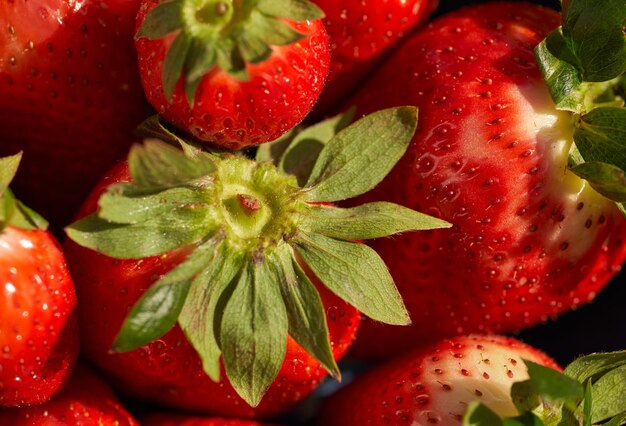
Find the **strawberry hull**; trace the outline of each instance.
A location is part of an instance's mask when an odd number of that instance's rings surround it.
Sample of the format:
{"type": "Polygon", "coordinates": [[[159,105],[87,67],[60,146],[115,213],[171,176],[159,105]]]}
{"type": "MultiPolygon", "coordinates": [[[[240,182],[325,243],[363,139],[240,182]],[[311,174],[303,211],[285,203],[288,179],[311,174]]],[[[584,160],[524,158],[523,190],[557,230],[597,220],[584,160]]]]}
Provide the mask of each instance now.
{"type": "Polygon", "coordinates": [[[408,328],[388,327],[365,320],[353,351],[360,357],[382,357],[437,338],[475,332],[510,332],[535,325],[591,300],[619,269],[625,257],[626,222],[616,207],[567,170],[567,157],[572,139],[568,116],[556,110],[534,59],[533,48],[559,23],[557,13],[538,6],[500,3],[463,10],[441,18],[406,43],[365,85],[348,105],[357,104],[359,115],[394,105],[417,105],[420,109],[420,127],[408,152],[392,172],[378,187],[364,197],[367,201],[382,200],[393,201],[452,222],[450,230],[434,230],[374,241],[373,246],[387,263],[409,309],[414,324],[408,328]]]}

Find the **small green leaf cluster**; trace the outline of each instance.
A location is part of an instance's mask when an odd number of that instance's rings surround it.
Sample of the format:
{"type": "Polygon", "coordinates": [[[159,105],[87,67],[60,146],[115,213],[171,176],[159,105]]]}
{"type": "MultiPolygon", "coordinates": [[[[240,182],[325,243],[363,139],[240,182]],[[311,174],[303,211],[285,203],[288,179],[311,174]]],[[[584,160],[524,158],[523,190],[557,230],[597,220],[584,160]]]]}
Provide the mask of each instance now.
{"type": "Polygon", "coordinates": [[[478,402],[471,403],[463,419],[464,426],[500,426],[584,426],[599,425],[618,426],[626,423],[626,351],[592,354],[576,359],[561,373],[553,369],[525,360],[530,379],[514,384],[511,390],[511,397],[519,413],[516,417],[503,419],[486,406],[478,402]]]}
{"type": "Polygon", "coordinates": [[[69,237],[81,245],[115,258],[134,259],[180,250],[189,253],[182,263],[156,281],[132,308],[115,342],[116,351],[129,351],[146,344],[163,335],[178,323],[200,356],[205,372],[214,380],[219,380],[221,359],[230,382],[242,398],[255,407],[277,375],[284,359],[288,334],[335,377],[340,375],[331,350],[324,306],[309,271],[331,291],[374,320],[405,326],[410,320],[389,271],[374,250],[356,241],[416,230],[451,226],[446,222],[391,203],[372,203],[350,208],[338,208],[328,203],[360,195],[379,183],[405,152],[417,127],[417,110],[413,107],[400,107],[377,112],[348,126],[349,116],[335,117],[303,131],[295,130],[285,139],[260,150],[258,162],[233,153],[203,151],[171,134],[156,118],[141,127],[148,136],[162,139],[150,139],[132,148],[128,161],[132,182],[112,185],[100,198],[98,213],[83,218],[66,229],[69,237]],[[294,159],[303,157],[309,149],[316,150],[311,162],[301,164],[294,159]],[[183,151],[162,141],[179,142],[183,151]]]}
{"type": "Polygon", "coordinates": [[[626,5],[623,0],[577,0],[562,2],[562,26],[550,34],[535,50],[537,60],[558,109],[573,112],[574,136],[575,147],[570,158],[571,170],[580,177],[587,180],[594,189],[615,202],[626,215],[626,117],[624,105],[624,86],[626,66],[626,5]]]}
{"type": "Polygon", "coordinates": [[[323,11],[307,0],[249,0],[243,1],[221,0],[173,0],[161,3],[149,12],[136,34],[136,38],[160,39],[172,33],[176,35],[165,57],[162,74],[164,92],[168,101],[172,96],[176,85],[183,73],[185,92],[189,103],[193,105],[196,90],[203,76],[216,66],[241,80],[249,79],[245,64],[262,62],[272,54],[272,46],[288,45],[304,37],[281,18],[297,21],[310,20],[323,17],[323,11]]]}

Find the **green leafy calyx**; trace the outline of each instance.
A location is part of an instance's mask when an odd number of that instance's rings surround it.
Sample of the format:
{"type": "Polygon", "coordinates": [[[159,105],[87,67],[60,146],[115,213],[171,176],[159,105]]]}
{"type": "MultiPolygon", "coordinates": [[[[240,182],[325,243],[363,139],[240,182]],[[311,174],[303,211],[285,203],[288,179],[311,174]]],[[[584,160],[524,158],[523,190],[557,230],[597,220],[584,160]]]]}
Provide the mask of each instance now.
{"type": "Polygon", "coordinates": [[[162,74],[163,88],[166,98],[170,100],[178,82],[182,75],[186,95],[192,106],[197,87],[203,76],[215,67],[219,67],[236,78],[243,80],[248,80],[246,64],[262,62],[271,55],[273,46],[290,44],[302,38],[302,34],[297,31],[285,20],[298,21],[310,20],[323,17],[323,13],[318,7],[306,0],[172,0],[162,2],[148,12],[136,35],[137,38],[160,39],[170,34],[175,34],[164,61],[162,74]]]}
{"type": "Polygon", "coordinates": [[[67,228],[67,235],[80,245],[116,258],[135,259],[180,250],[188,256],[181,264],[157,280],[133,307],[115,342],[114,351],[130,351],[161,336],[178,323],[201,358],[205,372],[214,380],[219,380],[221,359],[230,383],[250,405],[257,405],[282,366],[288,334],[336,377],[340,375],[331,350],[324,306],[315,286],[323,285],[374,320],[395,324],[409,324],[409,317],[386,266],[373,250],[355,240],[392,235],[399,232],[448,227],[448,223],[390,203],[372,203],[345,210],[324,203],[356,196],[376,186],[406,150],[416,129],[417,111],[414,107],[401,107],[377,112],[348,126],[345,117],[328,120],[309,132],[307,139],[324,138],[315,145],[323,146],[310,168],[315,174],[296,176],[275,165],[282,161],[255,161],[230,153],[207,153],[176,137],[154,119],[142,127],[151,138],[131,150],[128,161],[132,182],[111,185],[100,199],[98,213],[83,218],[67,228]],[[183,151],[154,138],[161,132],[163,140],[180,142],[183,151]],[[328,179],[337,187],[330,190],[328,179]]]}

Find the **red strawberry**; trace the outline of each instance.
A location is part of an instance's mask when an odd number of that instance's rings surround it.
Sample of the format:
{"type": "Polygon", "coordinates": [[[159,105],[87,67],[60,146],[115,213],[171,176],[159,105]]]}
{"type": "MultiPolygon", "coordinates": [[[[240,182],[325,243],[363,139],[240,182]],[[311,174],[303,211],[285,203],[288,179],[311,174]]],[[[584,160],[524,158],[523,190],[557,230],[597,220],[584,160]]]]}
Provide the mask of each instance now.
{"type": "Polygon", "coordinates": [[[288,1],[263,2],[251,8],[246,8],[239,2],[199,2],[184,0],[164,3],[157,0],[144,0],[137,21],[141,25],[136,43],[142,80],[148,100],[163,117],[180,129],[200,140],[231,149],[237,149],[274,140],[300,122],[312,108],[321,91],[328,72],[329,61],[328,38],[320,20],[306,20],[322,15],[316,7],[304,2],[298,2],[299,7],[292,11],[288,1]],[[276,15],[295,18],[288,20],[279,19],[276,15]]]}
{"type": "Polygon", "coordinates": [[[142,420],[142,425],[147,426],[270,426],[267,424],[249,420],[243,420],[219,418],[210,418],[180,414],[166,413],[154,413],[142,420]]]}
{"type": "Polygon", "coordinates": [[[78,364],[66,386],[50,400],[40,405],[2,410],[0,408],[0,424],[16,426],[138,426],[138,424],[122,405],[108,385],[85,367],[78,364]]]}
{"type": "Polygon", "coordinates": [[[284,174],[268,161],[259,162],[228,153],[220,156],[198,150],[167,131],[156,121],[149,123],[151,135],[182,143],[185,153],[159,140],[149,139],[131,150],[128,162],[115,168],[93,192],[78,216],[82,218],[68,228],[67,254],[79,294],[81,327],[85,353],[111,376],[120,388],[132,396],[198,412],[237,417],[270,417],[281,413],[310,393],[327,371],[337,377],[340,373],[334,361],[345,353],[355,333],[360,312],[387,323],[405,324],[409,321],[387,269],[371,248],[353,241],[406,231],[447,225],[391,203],[369,204],[348,211],[328,204],[366,191],[383,178],[407,147],[416,126],[415,108],[405,107],[378,112],[338,132],[335,119],[306,130],[296,137],[325,143],[309,183],[298,184],[296,177],[284,174]],[[386,153],[375,166],[369,160],[382,152],[386,153]],[[379,148],[370,142],[381,139],[387,142],[379,148]]]}
{"type": "MultiPolygon", "coordinates": [[[[581,125],[592,113],[573,116],[567,112],[557,110],[533,56],[533,48],[559,23],[557,13],[531,4],[493,3],[464,9],[438,19],[407,42],[367,83],[349,104],[357,104],[359,115],[391,105],[417,105],[420,109],[420,126],[407,153],[388,177],[364,199],[368,200],[389,200],[447,220],[454,225],[451,229],[409,234],[372,243],[391,270],[410,312],[413,323],[410,327],[387,327],[366,320],[355,345],[355,353],[367,357],[384,356],[432,339],[472,332],[505,332],[528,327],[592,300],[618,270],[626,256],[626,220],[613,203],[591,188],[592,183],[581,179],[568,168],[568,155],[572,142],[572,123],[577,123],[575,139],[585,132],[581,125]]],[[[585,146],[576,143],[582,153],[585,146]]]]}
{"type": "Polygon", "coordinates": [[[14,198],[7,186],[16,169],[19,159],[18,155],[0,159],[0,366],[0,407],[40,403],[50,398],[67,380],[78,352],[78,336],[76,312],[76,299],[73,282],[69,274],[61,248],[51,233],[45,230],[46,223],[14,198]]]}
{"type": "Polygon", "coordinates": [[[133,139],[131,133],[146,115],[148,110],[139,79],[132,37],[136,13],[139,6],[138,0],[84,1],[68,0],[13,0],[0,3],[0,125],[1,130],[0,155],[8,155],[24,149],[25,159],[15,184],[16,192],[23,194],[24,200],[58,226],[66,224],[99,176],[126,153],[133,139]]]}
{"type": "Polygon", "coordinates": [[[458,337],[433,344],[390,361],[367,372],[332,396],[324,408],[321,423],[326,426],[353,425],[365,426],[370,425],[459,425],[468,406],[473,401],[480,401],[501,416],[514,416],[517,410],[510,396],[512,384],[529,378],[524,359],[559,370],[558,365],[543,352],[514,339],[498,336],[473,336],[458,337]]]}
{"type": "Polygon", "coordinates": [[[331,60],[328,80],[315,109],[322,113],[326,112],[352,92],[372,68],[379,63],[399,41],[428,19],[437,6],[439,0],[383,0],[371,1],[357,0],[347,1],[325,0],[312,0],[325,12],[324,23],[329,37],[331,52],[331,60]]]}

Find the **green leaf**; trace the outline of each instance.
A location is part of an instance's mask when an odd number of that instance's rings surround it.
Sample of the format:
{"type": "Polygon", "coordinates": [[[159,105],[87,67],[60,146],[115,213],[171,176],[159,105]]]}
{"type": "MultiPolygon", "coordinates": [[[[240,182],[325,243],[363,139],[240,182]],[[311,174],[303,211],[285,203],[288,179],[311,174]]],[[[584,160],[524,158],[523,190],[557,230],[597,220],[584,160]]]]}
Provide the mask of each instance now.
{"type": "MultiPolygon", "coordinates": [[[[503,421],[503,426],[545,426],[546,423],[538,416],[531,412],[528,412],[513,418],[505,418],[503,421]]],[[[561,423],[557,426],[567,426],[567,423],[561,423]]],[[[576,424],[571,426],[577,426],[576,424]]]]}
{"type": "Polygon", "coordinates": [[[214,230],[215,226],[211,218],[212,212],[207,205],[183,205],[166,215],[155,216],[145,221],[134,224],[116,224],[103,219],[94,214],[79,220],[66,228],[67,236],[80,245],[115,258],[126,259],[136,259],[161,254],[180,247],[199,241],[214,230]]]}
{"type": "Polygon", "coordinates": [[[503,426],[503,421],[499,416],[487,406],[477,401],[472,401],[468,406],[463,417],[463,426],[503,426]]]}
{"type": "Polygon", "coordinates": [[[208,241],[198,247],[190,254],[188,258],[157,281],[147,290],[133,307],[125,320],[113,346],[113,351],[124,352],[131,351],[152,341],[162,336],[170,330],[175,324],[186,300],[192,280],[212,259],[210,255],[215,252],[214,246],[220,242],[222,238],[216,238],[208,241]]]}
{"type": "Polygon", "coordinates": [[[626,413],[618,415],[617,415],[607,422],[602,425],[604,426],[621,426],[626,425],[626,413]]]}
{"type": "Polygon", "coordinates": [[[597,423],[626,412],[626,365],[622,365],[606,373],[595,382],[592,387],[593,397],[592,416],[592,422],[597,423]]]}
{"type": "Polygon", "coordinates": [[[238,47],[233,43],[223,42],[216,46],[217,60],[217,64],[221,69],[240,81],[247,81],[250,79],[246,69],[246,63],[238,47]]]}
{"type": "Polygon", "coordinates": [[[190,157],[180,150],[158,140],[146,140],[143,145],[135,145],[131,148],[128,160],[130,173],[136,186],[147,191],[159,190],[178,186],[209,175],[216,170],[216,166],[207,156],[199,157],[190,157]]]}
{"type": "Polygon", "coordinates": [[[385,202],[374,202],[351,208],[340,208],[322,205],[312,206],[301,219],[301,226],[304,230],[325,235],[331,237],[350,240],[356,240],[378,238],[403,232],[452,227],[450,223],[415,211],[393,203],[385,202]]]}
{"type": "Polygon", "coordinates": [[[592,426],[592,417],[593,399],[592,386],[591,381],[587,381],[585,388],[585,394],[584,399],[582,403],[583,413],[583,426],[592,426]]]}
{"type": "Polygon", "coordinates": [[[221,320],[220,310],[225,304],[230,295],[229,291],[242,268],[242,260],[235,255],[222,244],[206,255],[210,260],[205,268],[194,278],[186,301],[178,318],[179,323],[186,336],[202,360],[203,369],[212,380],[218,381],[220,377],[220,360],[221,351],[218,344],[219,325],[221,320]]]}
{"type": "Polygon", "coordinates": [[[616,202],[621,203],[626,202],[626,179],[624,170],[609,164],[598,162],[587,162],[579,165],[571,169],[576,175],[588,181],[591,186],[598,192],[608,198],[616,202]]]}
{"type": "Polygon", "coordinates": [[[325,310],[319,293],[304,272],[293,258],[294,254],[289,246],[282,245],[277,254],[272,257],[272,262],[276,267],[276,271],[279,277],[280,288],[287,312],[289,323],[289,333],[296,342],[317,360],[333,377],[340,379],[341,375],[331,350],[325,310]]]}
{"type": "Polygon", "coordinates": [[[377,185],[389,172],[406,151],[416,129],[417,123],[417,109],[413,107],[397,107],[376,112],[365,117],[339,132],[335,137],[328,142],[320,154],[307,183],[309,188],[306,200],[316,202],[327,202],[343,200],[362,194],[377,185]]]}
{"type": "Polygon", "coordinates": [[[615,352],[590,354],[576,359],[565,368],[564,374],[582,383],[589,379],[594,381],[607,372],[626,364],[626,350],[615,352]]]}
{"type": "Polygon", "coordinates": [[[275,140],[268,143],[265,143],[259,146],[254,159],[258,162],[269,162],[277,166],[281,160],[284,153],[300,130],[296,127],[295,127],[275,140]]]}
{"type": "Polygon", "coordinates": [[[163,89],[166,99],[170,101],[176,86],[183,70],[186,59],[192,43],[192,38],[185,32],[180,32],[172,43],[166,54],[162,69],[163,89]]]}
{"type": "Polygon", "coordinates": [[[12,192],[9,188],[6,188],[2,196],[0,196],[0,232],[7,226],[10,225],[17,228],[28,230],[43,229],[47,229],[48,225],[47,221],[37,213],[16,199],[12,192]]]}
{"type": "Polygon", "coordinates": [[[592,161],[603,162],[615,165],[623,170],[626,170],[626,108],[605,107],[594,109],[588,113],[580,116],[574,134],[574,140],[578,149],[585,161],[592,161]]]}
{"type": "Polygon", "coordinates": [[[278,277],[270,271],[265,261],[249,263],[245,266],[240,279],[224,309],[221,325],[220,342],[226,374],[235,391],[251,406],[256,407],[277,375],[284,360],[288,333],[288,322],[286,310],[280,293],[278,277]]]}
{"type": "Polygon", "coordinates": [[[584,389],[581,383],[551,368],[543,366],[528,360],[523,360],[528,369],[529,381],[533,390],[545,400],[552,402],[562,402],[573,408],[584,398],[584,389]]]}
{"type": "Polygon", "coordinates": [[[410,323],[409,317],[400,295],[385,264],[374,250],[363,244],[340,241],[320,235],[299,233],[294,239],[295,247],[302,258],[315,274],[331,291],[344,300],[372,319],[394,325],[406,325],[410,323]]]}
{"type": "Polygon", "coordinates": [[[182,10],[183,0],[175,0],[161,3],[149,12],[139,28],[134,38],[146,37],[153,40],[157,40],[162,38],[169,34],[182,28],[183,24],[182,17],[182,10]]]}
{"type": "Polygon", "coordinates": [[[541,399],[530,380],[524,380],[512,384],[511,391],[511,398],[515,406],[520,413],[532,411],[541,405],[541,399]]]}
{"type": "Polygon", "coordinates": [[[0,158],[0,197],[1,197],[15,176],[17,172],[22,155],[22,151],[14,155],[0,158]]]}
{"type": "Polygon", "coordinates": [[[626,5],[623,0],[578,0],[565,2],[566,6],[563,11],[563,34],[571,51],[577,58],[583,81],[598,82],[610,80],[626,71],[626,37],[624,30],[626,23],[626,5]]]}
{"type": "Polygon", "coordinates": [[[303,21],[316,19],[324,17],[324,13],[321,9],[311,2],[307,0],[258,0],[258,9],[264,14],[271,16],[284,18],[295,21],[303,21]]]}

